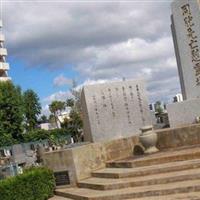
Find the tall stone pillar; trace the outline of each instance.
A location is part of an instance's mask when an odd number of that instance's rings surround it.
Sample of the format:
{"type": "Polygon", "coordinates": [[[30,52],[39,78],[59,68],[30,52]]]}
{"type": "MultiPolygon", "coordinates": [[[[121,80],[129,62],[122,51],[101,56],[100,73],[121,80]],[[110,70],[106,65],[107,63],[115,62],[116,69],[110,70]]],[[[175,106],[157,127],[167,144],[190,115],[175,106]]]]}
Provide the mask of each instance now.
{"type": "Polygon", "coordinates": [[[200,98],[200,0],[174,0],[172,4],[172,14],[171,18],[172,22],[172,34],[173,36],[176,55],[179,74],[182,92],[184,100],[187,100],[196,98],[200,98]]]}
{"type": "Polygon", "coordinates": [[[177,61],[178,69],[182,92],[184,101],[167,105],[167,109],[169,118],[170,126],[175,127],[197,123],[197,119],[199,119],[200,115],[200,0],[174,0],[172,3],[172,16],[171,14],[172,25],[171,25],[174,44],[177,61]]]}

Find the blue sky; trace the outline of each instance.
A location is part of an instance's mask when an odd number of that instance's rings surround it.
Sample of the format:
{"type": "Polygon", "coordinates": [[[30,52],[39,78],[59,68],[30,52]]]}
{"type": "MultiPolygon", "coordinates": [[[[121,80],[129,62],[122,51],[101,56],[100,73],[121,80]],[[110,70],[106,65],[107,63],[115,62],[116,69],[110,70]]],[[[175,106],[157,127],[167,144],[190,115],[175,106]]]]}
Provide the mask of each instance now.
{"type": "Polygon", "coordinates": [[[70,66],[69,65],[67,69],[63,68],[59,69],[54,69],[50,70],[46,68],[40,66],[36,67],[28,67],[23,61],[19,61],[11,56],[7,57],[7,62],[9,62],[10,66],[9,76],[12,78],[13,83],[21,87],[22,91],[24,91],[28,89],[31,89],[35,91],[38,95],[43,108],[43,113],[48,115],[48,105],[52,102],[50,101],[57,99],[57,100],[61,100],[63,101],[68,98],[68,95],[70,97],[67,91],[71,90],[72,84],[65,84],[57,85],[55,82],[56,77],[60,77],[61,76],[66,77],[70,80],[76,80],[77,84],[81,84],[81,80],[77,78],[79,77],[79,76],[77,72],[72,69],[74,68],[70,66]],[[53,94],[59,94],[55,97],[52,97],[53,94]],[[61,92],[64,94],[60,95],[60,93],[61,92]],[[65,96],[65,92],[67,92],[66,94],[65,96]]]}
{"type": "Polygon", "coordinates": [[[23,90],[30,88],[37,92],[41,100],[45,113],[48,109],[48,105],[53,100],[64,100],[70,96],[69,90],[73,78],[77,81],[79,85],[97,82],[104,80],[123,79],[121,78],[132,79],[140,78],[146,79],[149,98],[151,103],[157,100],[168,102],[172,101],[173,96],[180,92],[180,87],[172,37],[170,28],[171,0],[146,0],[126,2],[114,1],[60,1],[41,1],[37,0],[29,1],[2,1],[0,12],[4,24],[3,31],[6,37],[5,45],[8,50],[8,59],[11,69],[9,73],[15,83],[21,86],[23,90]]]}
{"type": "Polygon", "coordinates": [[[65,85],[57,87],[57,86],[53,84],[55,77],[59,76],[60,74],[64,74],[62,75],[72,79],[77,79],[78,75],[71,67],[67,70],[60,69],[54,70],[50,70],[46,68],[41,67],[37,67],[31,68],[33,67],[27,67],[25,63],[16,59],[12,59],[12,57],[8,57],[8,60],[7,60],[10,64],[10,69],[9,74],[12,78],[13,82],[21,87],[23,91],[27,90],[28,89],[33,89],[39,96],[41,100],[48,96],[61,90],[69,90],[71,86],[72,85],[65,85]]]}

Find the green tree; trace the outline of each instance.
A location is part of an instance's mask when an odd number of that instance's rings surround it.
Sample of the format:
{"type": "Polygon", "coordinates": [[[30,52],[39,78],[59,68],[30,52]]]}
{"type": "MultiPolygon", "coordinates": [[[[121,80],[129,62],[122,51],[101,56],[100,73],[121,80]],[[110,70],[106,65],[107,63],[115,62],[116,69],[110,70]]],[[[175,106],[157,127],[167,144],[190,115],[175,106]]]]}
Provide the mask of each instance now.
{"type": "Polygon", "coordinates": [[[75,103],[73,98],[69,98],[68,100],[67,98],[66,105],[68,107],[74,107],[74,105],[75,103]]]}
{"type": "Polygon", "coordinates": [[[159,101],[158,100],[155,104],[155,111],[159,114],[163,113],[163,109],[161,105],[161,102],[159,101]]]}
{"type": "Polygon", "coordinates": [[[82,117],[81,119],[81,114],[75,110],[72,109],[70,113],[69,128],[69,130],[71,134],[76,142],[80,140],[79,139],[81,135],[80,135],[82,131],[83,126],[82,117]]]}
{"type": "Polygon", "coordinates": [[[71,93],[73,96],[74,97],[70,100],[73,100],[73,106],[69,106],[71,107],[79,113],[81,113],[81,89],[78,89],[77,84],[75,80],[73,80],[72,84],[72,88],[70,89],[71,93]]]}
{"type": "Polygon", "coordinates": [[[30,89],[26,91],[25,91],[23,95],[24,109],[24,113],[26,125],[26,127],[28,130],[32,130],[35,129],[36,126],[38,121],[38,116],[40,115],[41,111],[41,104],[39,103],[39,99],[38,95],[32,90],[30,89]]]}
{"type": "Polygon", "coordinates": [[[39,121],[41,122],[39,123],[47,123],[48,121],[48,119],[46,115],[43,115],[41,116],[39,121]]]}
{"type": "Polygon", "coordinates": [[[21,141],[22,139],[23,125],[22,127],[23,117],[23,100],[21,90],[20,88],[15,86],[9,81],[5,82],[0,82],[0,139],[4,144],[1,145],[11,145],[9,144],[17,141],[17,140],[21,141]]]}
{"type": "Polygon", "coordinates": [[[61,127],[71,134],[71,135],[74,139],[75,142],[77,142],[81,139],[79,139],[81,135],[80,135],[82,131],[83,125],[82,119],[80,113],[73,109],[72,109],[69,115],[69,118],[65,118],[62,124],[61,123],[61,127]]]}
{"type": "Polygon", "coordinates": [[[50,114],[48,120],[50,124],[52,124],[56,123],[56,119],[54,115],[52,114],[50,114]]]}
{"type": "Polygon", "coordinates": [[[59,121],[59,117],[57,116],[61,115],[61,113],[65,108],[66,107],[65,102],[59,101],[54,101],[49,105],[49,109],[52,114],[54,117],[57,128],[59,128],[58,123],[58,122],[62,123],[59,121]]]}
{"type": "Polygon", "coordinates": [[[69,118],[64,119],[64,122],[60,125],[64,128],[68,130],[68,132],[70,132],[73,137],[75,142],[79,141],[80,139],[81,134],[83,126],[81,111],[81,103],[80,99],[81,95],[81,90],[79,89],[77,89],[77,85],[75,81],[73,79],[73,84],[71,90],[70,90],[73,96],[73,98],[71,98],[67,99],[66,104],[69,107],[71,107],[71,112],[70,110],[69,118]]]}

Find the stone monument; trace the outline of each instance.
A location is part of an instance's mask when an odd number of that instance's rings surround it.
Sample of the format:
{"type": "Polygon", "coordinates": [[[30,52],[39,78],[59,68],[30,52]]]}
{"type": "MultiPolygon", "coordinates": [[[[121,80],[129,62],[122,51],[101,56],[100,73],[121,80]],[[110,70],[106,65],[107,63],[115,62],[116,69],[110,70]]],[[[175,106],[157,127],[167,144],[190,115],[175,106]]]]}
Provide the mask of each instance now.
{"type": "Polygon", "coordinates": [[[181,125],[187,125],[195,122],[196,117],[200,116],[200,0],[174,0],[172,4],[172,14],[171,18],[172,24],[171,26],[177,62],[180,81],[181,87],[182,92],[184,101],[180,103],[176,103],[168,105],[167,108],[169,116],[170,126],[173,127],[181,125]]]}
{"type": "Polygon", "coordinates": [[[88,85],[84,87],[82,91],[81,100],[83,112],[84,130],[85,140],[87,141],[96,142],[112,140],[114,139],[132,136],[140,132],[140,128],[146,125],[150,125],[152,124],[150,112],[148,104],[144,82],[141,80],[131,80],[129,81],[123,81],[100,84],[92,85],[88,85]]]}
{"type": "Polygon", "coordinates": [[[176,55],[177,61],[180,80],[183,98],[185,100],[200,97],[200,38],[200,5],[199,0],[175,0],[172,4],[172,18],[171,16],[172,22],[172,32],[173,36],[176,55]]]}

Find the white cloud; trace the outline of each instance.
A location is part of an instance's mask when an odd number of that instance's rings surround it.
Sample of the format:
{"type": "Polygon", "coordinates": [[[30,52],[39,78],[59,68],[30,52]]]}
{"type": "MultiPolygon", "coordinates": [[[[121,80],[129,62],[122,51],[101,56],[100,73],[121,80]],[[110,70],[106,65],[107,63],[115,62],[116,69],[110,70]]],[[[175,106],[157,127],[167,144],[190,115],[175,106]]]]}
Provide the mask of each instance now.
{"type": "Polygon", "coordinates": [[[118,78],[114,78],[112,79],[100,79],[96,80],[88,79],[86,80],[81,84],[76,87],[77,90],[81,90],[85,85],[87,85],[102,84],[108,82],[116,81],[120,80],[118,78]]]}
{"type": "Polygon", "coordinates": [[[61,3],[41,2],[29,1],[28,3],[12,2],[7,1],[3,3],[3,16],[5,27],[5,31],[7,38],[8,49],[11,55],[26,61],[31,66],[44,66],[50,68],[57,68],[62,67],[69,63],[76,65],[90,58],[94,55],[87,51],[88,48],[109,47],[109,45],[113,45],[135,39],[152,41],[165,36],[170,36],[170,4],[167,2],[140,2],[89,2],[77,3],[71,2],[61,3]]]}
{"type": "Polygon", "coordinates": [[[149,73],[150,68],[154,70],[162,67],[170,67],[172,64],[172,59],[174,55],[172,50],[173,46],[171,37],[165,37],[154,41],[147,41],[143,39],[136,38],[120,43],[112,45],[108,47],[92,47],[91,49],[87,49],[87,52],[91,51],[94,56],[90,58],[91,59],[81,63],[77,66],[77,70],[81,72],[85,77],[100,78],[109,77],[111,78],[118,76],[118,77],[123,76],[127,77],[128,76],[136,77],[141,74],[141,72],[147,71],[147,68],[149,73]],[[170,66],[166,65],[166,62],[169,62],[170,66]],[[163,66],[163,62],[165,65],[163,66]]]}
{"type": "Polygon", "coordinates": [[[50,115],[49,106],[47,104],[42,106],[42,110],[41,115],[44,115],[49,116],[50,115]]]}
{"type": "Polygon", "coordinates": [[[70,79],[66,77],[62,74],[58,76],[54,79],[53,83],[55,87],[56,86],[61,86],[68,85],[72,85],[72,79],[70,79]]]}
{"type": "MultiPolygon", "coordinates": [[[[55,69],[62,68],[66,70],[72,68],[78,72],[80,80],[110,80],[125,77],[129,79],[141,77],[147,79],[150,98],[152,101],[157,98],[167,100],[174,94],[180,92],[179,82],[170,27],[170,6],[171,0],[167,1],[153,1],[140,1],[124,2],[120,1],[112,2],[102,2],[98,1],[84,2],[48,2],[30,1],[26,3],[3,1],[3,18],[9,55],[25,62],[31,67],[44,67],[50,69],[55,69]]],[[[70,84],[69,80],[61,74],[60,76],[55,78],[54,85],[59,86],[70,84]]],[[[54,99],[57,95],[61,97],[63,92],[59,92],[49,97],[54,99]]]]}
{"type": "Polygon", "coordinates": [[[51,104],[50,103],[53,101],[58,100],[62,101],[66,101],[66,99],[71,97],[72,96],[70,91],[65,91],[67,92],[62,91],[58,91],[60,92],[57,92],[43,99],[43,102],[51,104]]]}
{"type": "Polygon", "coordinates": [[[51,102],[56,100],[59,101],[66,101],[67,99],[72,97],[72,95],[70,91],[61,91],[54,93],[51,95],[47,97],[42,100],[42,114],[44,114],[48,116],[50,113],[49,108],[49,104],[50,106],[51,102]]]}

